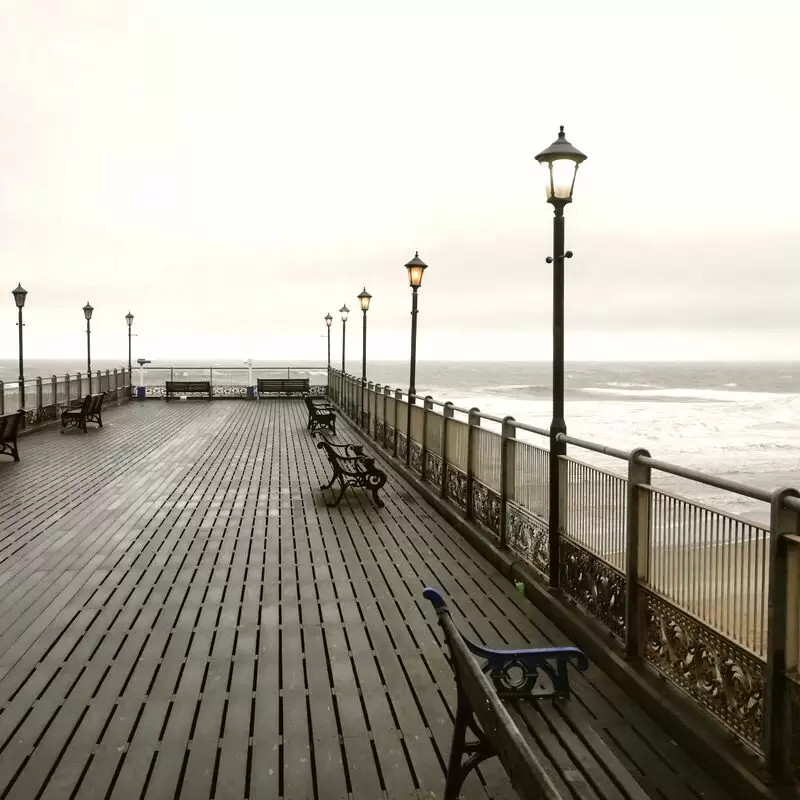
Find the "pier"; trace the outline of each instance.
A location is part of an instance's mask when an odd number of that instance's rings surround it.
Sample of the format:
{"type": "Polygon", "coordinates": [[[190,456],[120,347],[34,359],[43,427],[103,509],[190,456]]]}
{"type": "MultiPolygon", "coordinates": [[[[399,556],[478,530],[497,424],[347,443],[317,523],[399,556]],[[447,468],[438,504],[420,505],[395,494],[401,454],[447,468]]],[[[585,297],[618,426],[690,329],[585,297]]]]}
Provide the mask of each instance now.
{"type": "MultiPolygon", "coordinates": [[[[288,398],[127,402],[131,389],[117,391],[100,428],[59,434],[41,413],[40,430],[21,438],[21,463],[0,463],[0,798],[140,797],[159,798],[441,798],[454,714],[455,684],[434,614],[421,595],[424,585],[438,586],[449,597],[459,629],[493,647],[579,644],[593,661],[587,674],[572,673],[573,698],[564,704],[542,706],[538,736],[558,753],[546,767],[576,797],[628,797],[614,778],[614,762],[623,766],[650,798],[729,798],[732,782],[743,796],[783,796],[744,774],[758,771],[759,745],[743,743],[765,716],[763,684],[742,685],[741,665],[766,682],[769,636],[737,645],[734,636],[751,637],[751,627],[733,629],[725,651],[729,672],[717,678],[710,646],[689,642],[711,689],[707,702],[690,702],[692,678],[645,698],[647,675],[626,675],[623,656],[652,663],[651,611],[636,610],[623,582],[631,565],[597,556],[598,565],[587,569],[596,527],[581,528],[564,544],[561,589],[548,592],[547,545],[538,508],[525,508],[548,495],[532,473],[521,480],[520,464],[538,465],[536,453],[511,458],[508,420],[499,434],[481,428],[479,418],[459,422],[451,407],[437,412],[430,400],[410,406],[399,396],[331,370],[329,392],[340,411],[339,441],[361,441],[389,476],[382,510],[363,491],[349,491],[338,508],[327,508],[321,487],[330,470],[307,429],[304,402],[288,398]],[[654,708],[671,704],[718,756],[711,760],[654,708]],[[607,775],[586,768],[592,746],[612,753],[607,775]],[[608,658],[596,658],[599,626],[606,626],[608,658]],[[628,632],[630,614],[642,615],[641,640],[628,632]],[[739,754],[743,767],[724,774],[739,754]],[[587,725],[599,738],[587,741],[587,725]]],[[[464,798],[513,798],[505,772],[493,759],[465,784],[464,798]]],[[[673,618],[692,615],[694,637],[707,627],[698,614],[676,604],[673,618]]],[[[608,488],[604,503],[627,502],[628,493],[608,488]]],[[[650,674],[670,677],[669,655],[650,674]]],[[[670,598],[663,584],[654,605],[666,608],[670,598]]]]}

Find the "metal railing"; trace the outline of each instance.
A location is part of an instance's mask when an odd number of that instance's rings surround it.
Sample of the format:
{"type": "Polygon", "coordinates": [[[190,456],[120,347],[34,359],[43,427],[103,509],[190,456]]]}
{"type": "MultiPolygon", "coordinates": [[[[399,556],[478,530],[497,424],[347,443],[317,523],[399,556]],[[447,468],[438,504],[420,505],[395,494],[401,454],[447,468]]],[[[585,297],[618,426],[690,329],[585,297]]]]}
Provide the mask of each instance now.
{"type": "Polygon", "coordinates": [[[558,509],[551,509],[549,431],[510,419],[501,418],[427,397],[412,397],[410,437],[407,431],[408,393],[330,370],[329,397],[348,417],[480,526],[502,548],[509,548],[556,588],[618,638],[627,658],[644,660],[732,730],[764,758],[773,776],[800,770],[800,498],[793,489],[772,493],[655,459],[644,449],[625,451],[561,434],[557,440],[570,448],[570,455],[559,455],[558,509]],[[665,474],[769,503],[770,527],[707,506],[653,484],[665,474]],[[574,458],[576,451],[601,453],[620,465],[619,472],[599,468],[574,458]],[[549,521],[553,510],[558,523],[554,535],[549,521]]]}
{"type": "MultiPolygon", "coordinates": [[[[62,376],[41,377],[26,379],[21,388],[18,382],[0,382],[0,414],[15,412],[24,407],[25,413],[24,428],[30,428],[45,424],[58,418],[61,411],[73,403],[77,402],[90,393],[90,381],[87,373],[75,373],[62,376]],[[24,397],[24,406],[21,401],[24,397]]],[[[106,402],[126,402],[131,396],[130,374],[125,367],[92,372],[91,389],[93,393],[106,392],[106,402]]]]}
{"type": "Polygon", "coordinates": [[[144,397],[164,397],[166,380],[211,381],[213,396],[220,398],[238,398],[255,395],[247,390],[256,386],[258,378],[309,378],[311,391],[318,394],[324,394],[327,390],[327,366],[217,366],[148,365],[139,369],[134,369],[134,382],[136,386],[144,388],[144,397]]]}

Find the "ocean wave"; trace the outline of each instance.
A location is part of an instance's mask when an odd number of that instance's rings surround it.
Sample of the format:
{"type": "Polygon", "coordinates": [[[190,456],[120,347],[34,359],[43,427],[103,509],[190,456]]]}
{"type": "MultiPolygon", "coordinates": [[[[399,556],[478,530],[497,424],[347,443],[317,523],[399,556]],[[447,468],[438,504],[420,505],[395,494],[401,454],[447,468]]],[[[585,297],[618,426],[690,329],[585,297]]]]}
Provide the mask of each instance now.
{"type": "Polygon", "coordinates": [[[550,396],[552,388],[548,385],[517,384],[519,385],[500,385],[480,387],[478,391],[482,393],[495,394],[504,394],[510,392],[517,394],[540,395],[550,396]]]}
{"type": "Polygon", "coordinates": [[[606,386],[581,388],[577,390],[585,393],[603,395],[618,398],[624,397],[642,400],[659,401],[676,401],[721,402],[729,403],[738,402],[763,402],[771,399],[786,398],[797,398],[797,394],[742,391],[733,391],[729,389],[684,388],[632,389],[610,388],[606,386]]]}

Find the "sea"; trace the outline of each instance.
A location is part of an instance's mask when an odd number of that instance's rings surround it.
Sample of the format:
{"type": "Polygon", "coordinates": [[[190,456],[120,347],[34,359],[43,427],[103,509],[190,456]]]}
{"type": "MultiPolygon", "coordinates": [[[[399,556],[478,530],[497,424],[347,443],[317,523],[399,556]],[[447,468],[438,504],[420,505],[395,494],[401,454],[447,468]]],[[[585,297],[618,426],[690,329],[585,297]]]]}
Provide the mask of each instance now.
{"type": "MultiPolygon", "coordinates": [[[[624,363],[584,362],[565,365],[565,418],[569,435],[619,449],[648,448],[652,457],[771,491],[782,486],[800,486],[800,362],[681,362],[624,363]]],[[[502,417],[511,414],[516,420],[547,429],[551,415],[551,365],[544,362],[509,362],[425,361],[417,363],[417,393],[502,417]]],[[[664,478],[660,484],[699,502],[763,524],[768,518],[767,504],[703,485],[664,478]]],[[[198,376],[201,366],[213,366],[215,383],[244,383],[243,361],[216,362],[187,360],[160,361],[148,366],[147,382],[162,382],[166,373],[160,369],[172,367],[176,379],[183,375],[198,376]]],[[[368,361],[368,379],[403,390],[408,387],[408,362],[368,361]]],[[[272,370],[311,375],[312,383],[325,381],[324,362],[254,362],[253,367],[262,375],[275,374],[272,370]]],[[[81,361],[26,361],[26,377],[60,375],[86,368],[81,361]]],[[[571,446],[570,456],[624,475],[625,463],[571,446]]],[[[15,360],[0,360],[0,381],[16,381],[17,365],[15,360]]],[[[121,362],[95,360],[93,370],[123,366],[121,362]]],[[[361,362],[347,363],[347,371],[360,376],[361,362]]],[[[530,442],[547,444],[535,434],[524,434],[530,442]]]]}

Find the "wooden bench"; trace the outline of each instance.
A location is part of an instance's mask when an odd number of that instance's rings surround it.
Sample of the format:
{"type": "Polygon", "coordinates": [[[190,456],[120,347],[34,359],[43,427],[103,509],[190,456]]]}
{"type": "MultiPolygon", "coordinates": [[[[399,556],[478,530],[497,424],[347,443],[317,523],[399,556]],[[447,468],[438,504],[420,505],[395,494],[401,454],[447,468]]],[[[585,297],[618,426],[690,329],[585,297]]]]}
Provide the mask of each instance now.
{"type": "Polygon", "coordinates": [[[9,455],[13,457],[14,461],[19,462],[19,457],[17,443],[18,434],[25,414],[24,410],[20,410],[12,413],[0,415],[0,454],[9,455]]]}
{"type": "Polygon", "coordinates": [[[303,394],[309,392],[310,388],[310,378],[257,378],[257,395],[273,393],[286,394],[303,394]]]}
{"type": "Polygon", "coordinates": [[[191,394],[206,394],[209,400],[213,399],[211,381],[165,381],[165,399],[168,401],[172,395],[183,396],[191,394]]]}
{"type": "Polygon", "coordinates": [[[380,507],[385,505],[378,495],[378,490],[385,485],[387,478],[386,473],[376,467],[374,459],[363,454],[361,446],[349,444],[338,445],[325,440],[318,443],[318,448],[323,449],[332,465],[333,475],[329,483],[320,487],[324,490],[332,487],[337,479],[340,485],[339,494],[335,501],[326,503],[329,507],[339,505],[348,485],[371,490],[376,505],[380,507]]]}
{"type": "Polygon", "coordinates": [[[310,396],[303,397],[308,410],[308,419],[307,428],[313,435],[317,429],[330,429],[335,436],[335,432],[336,417],[334,407],[326,402],[315,400],[310,396]]]}
{"type": "Polygon", "coordinates": [[[102,392],[103,393],[87,395],[83,400],[80,406],[76,408],[70,408],[63,411],[61,415],[61,421],[62,429],[71,426],[77,427],[87,433],[87,422],[93,422],[97,423],[99,427],[103,427],[101,413],[103,401],[106,393],[102,392]]]}
{"type": "Polygon", "coordinates": [[[464,780],[473,769],[489,758],[498,757],[510,779],[512,785],[522,800],[565,800],[577,797],[624,798],[628,800],[648,800],[648,795],[609,746],[594,730],[588,713],[578,705],[560,703],[570,697],[568,666],[570,662],[582,673],[589,667],[588,658],[576,647],[498,650],[475,644],[461,635],[455,625],[442,595],[433,588],[425,588],[422,595],[434,605],[449,650],[457,687],[457,707],[443,800],[457,800],[464,780]],[[468,730],[476,739],[467,742],[468,730]]]}

